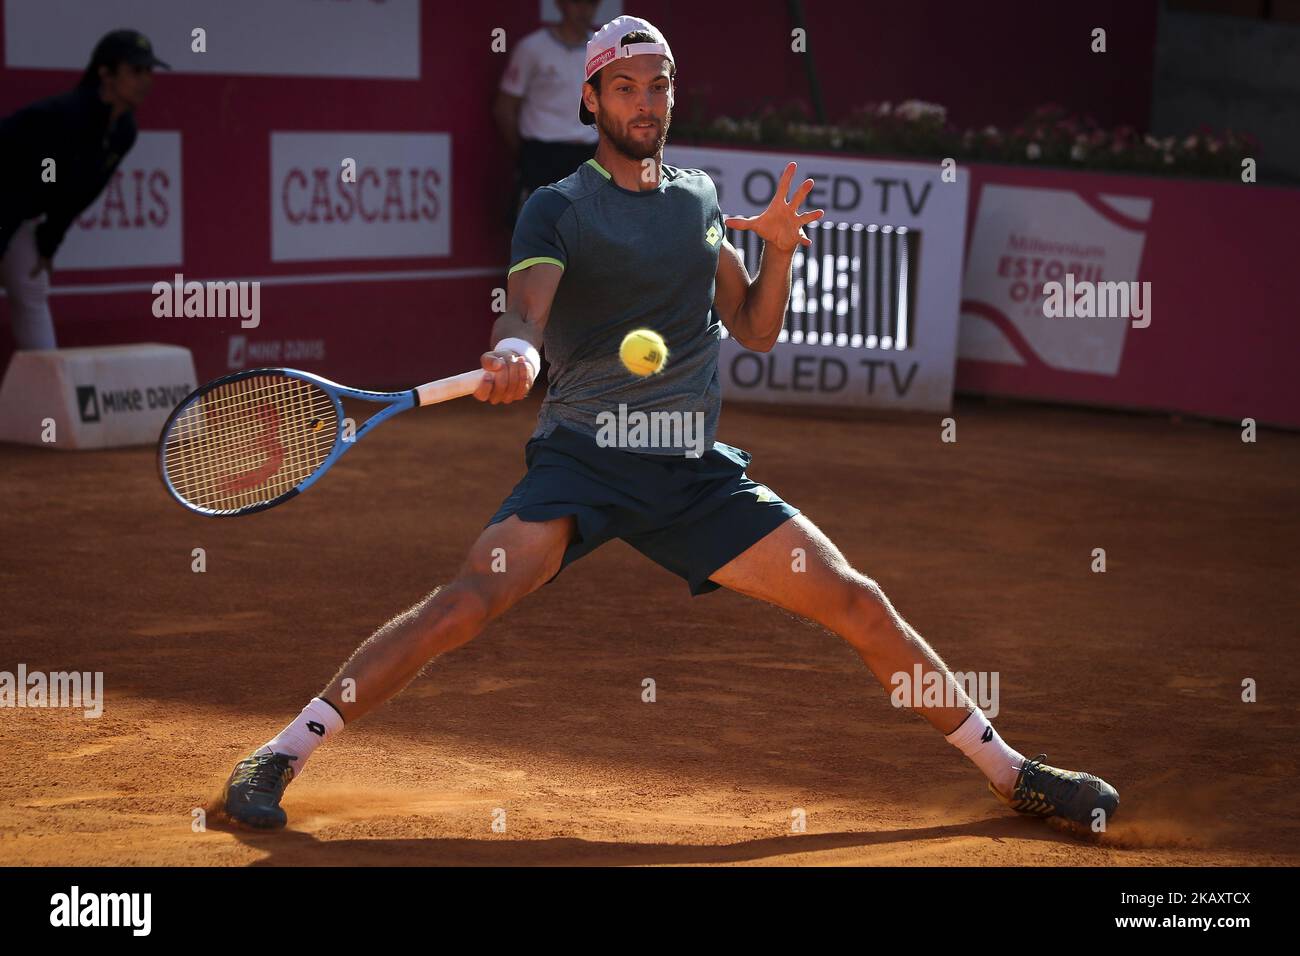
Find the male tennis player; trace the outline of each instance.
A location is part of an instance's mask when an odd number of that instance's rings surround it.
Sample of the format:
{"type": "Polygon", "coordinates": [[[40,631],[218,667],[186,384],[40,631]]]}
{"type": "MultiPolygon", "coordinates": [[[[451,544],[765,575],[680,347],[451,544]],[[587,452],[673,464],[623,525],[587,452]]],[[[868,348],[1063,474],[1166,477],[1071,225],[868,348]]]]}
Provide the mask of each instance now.
{"type": "Polygon", "coordinates": [[[527,473],[483,530],[455,579],[379,629],[284,730],[235,768],[225,791],[226,810],[235,821],[268,829],[285,825],[280,796],[319,745],[400,691],[430,659],[465,643],[518,601],[554,578],[564,567],[615,537],[686,580],[694,596],[724,587],[764,600],[821,624],[845,638],[886,688],[895,674],[934,673],[956,690],[957,706],[912,706],[985,774],[994,793],[1017,811],[1092,826],[1114,813],[1119,795],[1095,775],[1053,768],[1011,749],[956,684],[943,661],[900,616],[874,581],[855,570],[813,522],[747,475],[748,453],[714,440],[719,408],[719,325],[709,321],[710,306],[741,345],[765,352],[776,342],[786,309],[795,247],[810,244],[800,228],[824,213],[798,211],[814,184],[806,180],[787,202],[796,166],[788,165],[772,202],[760,217],[723,219],[713,183],[705,173],[661,164],[673,104],[674,58],[664,37],[645,20],[623,15],[607,24],[589,41],[580,116],[600,132],[596,156],[562,181],[537,190],[526,204],[514,233],[507,312],[496,321],[478,399],[498,405],[525,397],[538,373],[539,347],[548,353],[551,384],[526,451],[527,473]],[[622,404],[622,414],[661,412],[703,421],[705,453],[694,456],[683,427],[652,448],[616,446],[602,427],[622,404]],[[622,368],[618,352],[627,331],[649,327],[665,338],[671,357],[663,373],[640,379],[622,368]],[[724,225],[757,233],[764,243],[761,267],[753,280],[723,234],[724,225]],[[504,552],[508,571],[493,570],[493,555],[504,552]],[[794,572],[796,548],[806,555],[806,570],[794,572]]]}

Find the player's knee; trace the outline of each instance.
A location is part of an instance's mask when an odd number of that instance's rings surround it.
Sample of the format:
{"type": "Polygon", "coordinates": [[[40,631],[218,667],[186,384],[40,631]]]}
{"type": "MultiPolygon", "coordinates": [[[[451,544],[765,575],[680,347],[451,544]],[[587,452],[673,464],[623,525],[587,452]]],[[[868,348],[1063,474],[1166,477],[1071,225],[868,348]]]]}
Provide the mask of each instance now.
{"type": "Polygon", "coordinates": [[[482,626],[488,619],[491,608],[491,597],[478,578],[461,578],[443,588],[440,594],[446,617],[458,626],[482,626]]]}
{"type": "Polygon", "coordinates": [[[439,588],[413,610],[417,632],[430,657],[472,639],[482,628],[488,619],[488,607],[482,595],[471,581],[458,580],[439,588]]]}
{"type": "Polygon", "coordinates": [[[494,619],[527,595],[540,588],[560,571],[565,547],[574,534],[575,522],[571,517],[566,523],[556,522],[552,537],[542,540],[525,538],[507,548],[504,543],[492,548],[475,548],[468,557],[457,578],[456,582],[475,589],[485,605],[488,620],[494,619]]]}
{"type": "Polygon", "coordinates": [[[860,650],[868,650],[893,636],[895,632],[889,602],[879,585],[873,580],[855,572],[846,580],[842,606],[843,625],[836,629],[860,650]]]}

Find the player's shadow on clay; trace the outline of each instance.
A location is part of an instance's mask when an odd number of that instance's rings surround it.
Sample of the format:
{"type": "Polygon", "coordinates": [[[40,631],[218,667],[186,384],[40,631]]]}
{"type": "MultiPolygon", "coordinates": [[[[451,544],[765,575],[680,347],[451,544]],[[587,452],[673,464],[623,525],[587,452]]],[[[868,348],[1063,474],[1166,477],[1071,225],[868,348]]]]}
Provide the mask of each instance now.
{"type": "Polygon", "coordinates": [[[802,854],[972,836],[993,839],[1040,840],[1052,842],[1078,842],[1076,838],[1029,819],[1006,818],[951,825],[866,832],[786,835],[719,845],[663,844],[607,842],[568,838],[517,840],[506,837],[475,839],[453,838],[319,841],[311,834],[290,829],[273,833],[261,833],[224,826],[217,829],[231,833],[249,847],[269,854],[252,866],[629,866],[757,863],[802,854]]]}

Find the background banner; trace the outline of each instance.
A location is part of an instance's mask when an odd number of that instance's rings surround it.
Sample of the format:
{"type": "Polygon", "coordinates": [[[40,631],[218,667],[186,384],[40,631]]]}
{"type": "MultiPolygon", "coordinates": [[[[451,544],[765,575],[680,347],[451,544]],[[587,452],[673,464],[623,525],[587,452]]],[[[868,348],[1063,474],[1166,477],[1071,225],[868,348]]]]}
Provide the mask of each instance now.
{"type": "Polygon", "coordinates": [[[271,189],[272,257],[274,261],[445,256],[451,253],[450,165],[451,143],[448,134],[384,133],[271,133],[271,189]],[[351,159],[353,181],[344,181],[343,163],[351,159]]]}
{"type": "Polygon", "coordinates": [[[60,269],[118,269],[145,266],[180,265],[183,260],[183,190],[181,133],[174,131],[141,131],[135,144],[98,197],[69,228],[56,256],[60,269]]]}
{"type": "Polygon", "coordinates": [[[1228,183],[974,164],[972,222],[964,281],[957,386],[958,390],[1111,406],[1188,412],[1209,417],[1300,427],[1300,377],[1293,368],[1300,344],[1294,289],[1294,223],[1300,220],[1300,191],[1246,183],[1228,183]],[[1147,326],[1138,328],[1126,319],[1043,316],[1043,283],[1060,280],[1067,272],[1090,281],[1139,281],[1149,293],[1147,326]]]}
{"type": "MultiPolygon", "coordinates": [[[[666,163],[704,169],[715,181],[724,215],[757,215],[767,207],[787,162],[798,162],[795,184],[812,177],[816,184],[804,207],[826,209],[825,219],[808,232],[815,246],[796,254],[794,287],[787,324],[790,335],[765,354],[752,353],[728,338],[723,344],[721,375],[725,397],[774,402],[945,410],[950,406],[955,368],[963,238],[967,211],[968,175],[959,169],[954,182],[943,182],[939,164],[840,158],[835,156],[669,146],[664,153],[666,163]]],[[[758,245],[744,232],[729,237],[742,253],[751,276],[758,270],[758,245]]]]}
{"type": "Polygon", "coordinates": [[[195,73],[420,79],[420,0],[347,0],[165,0],[5,0],[5,58],[10,68],[83,69],[88,58],[87,35],[96,37],[125,25],[133,25],[151,35],[158,53],[176,72],[195,73]],[[191,55],[188,47],[196,27],[205,30],[205,51],[191,55]],[[176,42],[187,43],[186,55],[177,55],[176,42]]]}

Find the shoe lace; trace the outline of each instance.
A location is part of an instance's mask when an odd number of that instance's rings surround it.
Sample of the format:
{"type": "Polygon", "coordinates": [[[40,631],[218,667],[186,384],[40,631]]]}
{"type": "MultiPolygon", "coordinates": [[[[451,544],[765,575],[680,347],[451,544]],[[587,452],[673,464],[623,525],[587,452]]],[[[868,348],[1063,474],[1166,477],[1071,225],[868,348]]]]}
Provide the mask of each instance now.
{"type": "Polygon", "coordinates": [[[1027,794],[1040,794],[1048,801],[1056,805],[1068,800],[1076,788],[1077,782],[1056,774],[1045,767],[1046,754],[1040,754],[1035,758],[1027,759],[1022,766],[1021,786],[1017,788],[1019,797],[1021,789],[1027,794]]]}
{"type": "Polygon", "coordinates": [[[243,763],[235,782],[241,784],[247,784],[251,789],[266,792],[274,792],[284,786],[286,782],[285,775],[293,773],[290,761],[295,758],[280,754],[262,754],[254,757],[243,763]]]}

